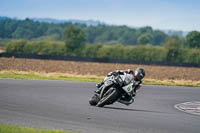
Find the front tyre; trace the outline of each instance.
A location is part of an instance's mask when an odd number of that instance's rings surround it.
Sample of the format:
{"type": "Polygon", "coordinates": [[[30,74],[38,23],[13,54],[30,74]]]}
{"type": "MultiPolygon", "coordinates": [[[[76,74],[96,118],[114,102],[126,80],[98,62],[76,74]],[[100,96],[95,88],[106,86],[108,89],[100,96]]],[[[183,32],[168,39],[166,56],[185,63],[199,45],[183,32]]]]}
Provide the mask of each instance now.
{"type": "Polygon", "coordinates": [[[92,97],[89,101],[89,104],[93,106],[96,106],[100,99],[100,97],[96,94],[93,96],[92,97]]]}
{"type": "Polygon", "coordinates": [[[102,99],[98,102],[96,106],[101,107],[102,107],[107,104],[111,104],[117,100],[119,96],[119,92],[114,88],[112,88],[108,90],[104,95],[102,99]]]}

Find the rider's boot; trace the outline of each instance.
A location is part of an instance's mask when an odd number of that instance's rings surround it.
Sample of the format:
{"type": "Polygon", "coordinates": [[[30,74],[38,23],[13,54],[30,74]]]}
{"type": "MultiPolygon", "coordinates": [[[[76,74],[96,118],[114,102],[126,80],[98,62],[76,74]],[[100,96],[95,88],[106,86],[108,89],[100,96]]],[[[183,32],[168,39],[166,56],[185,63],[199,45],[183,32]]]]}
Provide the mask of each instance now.
{"type": "Polygon", "coordinates": [[[122,96],[119,100],[118,98],[118,102],[123,103],[121,104],[129,105],[133,103],[134,102],[134,98],[133,100],[132,96],[131,96],[125,95],[127,96],[122,96]]]}
{"type": "Polygon", "coordinates": [[[128,106],[129,105],[133,103],[134,101],[134,99],[132,99],[129,101],[121,99],[118,99],[118,103],[119,102],[128,106]]]}
{"type": "Polygon", "coordinates": [[[135,97],[136,96],[136,92],[132,92],[132,97],[135,97]]]}

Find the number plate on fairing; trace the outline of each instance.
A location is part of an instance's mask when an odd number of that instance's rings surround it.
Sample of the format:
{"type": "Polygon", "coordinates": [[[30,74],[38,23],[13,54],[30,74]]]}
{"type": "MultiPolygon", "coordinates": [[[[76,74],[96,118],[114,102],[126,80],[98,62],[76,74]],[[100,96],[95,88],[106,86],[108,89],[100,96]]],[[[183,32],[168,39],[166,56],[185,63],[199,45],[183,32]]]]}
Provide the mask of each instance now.
{"type": "Polygon", "coordinates": [[[122,87],[124,91],[126,91],[128,93],[132,92],[133,88],[132,87],[133,83],[127,85],[123,87],[122,87]]]}

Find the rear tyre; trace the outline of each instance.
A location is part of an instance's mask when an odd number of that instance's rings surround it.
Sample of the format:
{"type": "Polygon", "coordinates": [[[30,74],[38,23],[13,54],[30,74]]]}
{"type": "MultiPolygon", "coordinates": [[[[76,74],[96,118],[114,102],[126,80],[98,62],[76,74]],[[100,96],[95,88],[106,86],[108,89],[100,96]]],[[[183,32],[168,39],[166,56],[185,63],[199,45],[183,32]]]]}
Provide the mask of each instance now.
{"type": "Polygon", "coordinates": [[[107,104],[111,104],[117,100],[118,99],[118,95],[119,95],[117,90],[114,88],[112,88],[108,90],[104,95],[102,99],[98,102],[96,106],[98,107],[102,107],[107,104]]]}

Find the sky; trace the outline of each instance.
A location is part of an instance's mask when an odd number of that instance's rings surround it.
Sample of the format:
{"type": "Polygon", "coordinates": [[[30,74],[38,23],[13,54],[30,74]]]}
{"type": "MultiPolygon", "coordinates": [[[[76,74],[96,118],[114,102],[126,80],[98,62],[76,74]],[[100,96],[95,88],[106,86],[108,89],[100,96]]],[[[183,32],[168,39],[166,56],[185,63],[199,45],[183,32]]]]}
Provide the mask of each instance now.
{"type": "Polygon", "coordinates": [[[43,18],[66,19],[93,20],[97,20],[109,24],[120,25],[124,25],[136,27],[151,26],[155,29],[169,30],[170,29],[174,30],[191,31],[195,30],[200,31],[200,0],[0,0],[0,16],[15,17],[20,19],[29,18],[43,18]]]}

